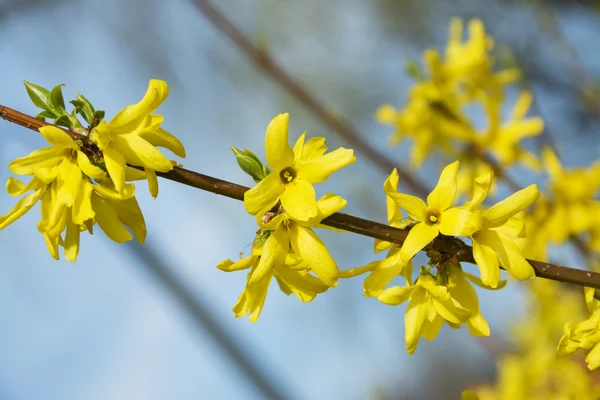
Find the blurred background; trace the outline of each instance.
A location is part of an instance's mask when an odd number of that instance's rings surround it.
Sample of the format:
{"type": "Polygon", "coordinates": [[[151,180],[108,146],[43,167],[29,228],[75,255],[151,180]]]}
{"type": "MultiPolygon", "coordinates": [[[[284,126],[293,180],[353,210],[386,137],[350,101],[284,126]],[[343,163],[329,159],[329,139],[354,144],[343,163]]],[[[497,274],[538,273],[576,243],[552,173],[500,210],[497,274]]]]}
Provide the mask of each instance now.
{"type": "MultiPolygon", "coordinates": [[[[78,264],[52,261],[36,228],[37,208],[0,234],[0,399],[260,399],[269,397],[251,377],[262,376],[286,399],[456,399],[469,384],[494,381],[497,350],[508,340],[506,330],[512,320],[527,313],[522,286],[512,283],[503,293],[479,291],[482,310],[492,329],[492,338],[478,341],[465,330],[444,329],[433,344],[422,340],[416,353],[409,358],[404,347],[404,306],[390,307],[362,296],[361,278],[343,282],[307,305],[284,295],[273,285],[258,324],[235,318],[230,310],[245,285],[246,273],[224,273],[215,268],[219,261],[248,251],[257,228],[240,203],[161,179],[159,199],[153,201],[141,184],[137,195],[148,225],[148,246],[116,245],[98,230],[94,237],[83,235],[78,264]],[[173,287],[173,276],[186,287],[173,287]]],[[[178,136],[188,151],[183,167],[248,186],[253,182],[238,167],[229,147],[248,148],[263,156],[264,131],[271,118],[281,112],[291,112],[290,140],[307,130],[309,136],[326,136],[330,148],[347,145],[255,66],[190,1],[142,0],[0,0],[0,104],[31,114],[38,113],[24,91],[23,79],[48,88],[66,82],[65,97],[71,99],[79,91],[110,116],[142,96],[151,77],[168,81],[171,95],[158,111],[166,117],[163,127],[178,136]]],[[[586,165],[600,156],[595,79],[599,66],[600,15],[594,1],[529,1],[355,0],[307,1],[259,0],[248,2],[221,0],[215,5],[249,37],[263,47],[332,111],[351,120],[370,143],[396,160],[407,160],[408,143],[392,150],[385,147],[390,128],[376,124],[372,115],[383,102],[402,106],[411,81],[403,72],[407,58],[418,59],[427,46],[444,49],[450,17],[481,18],[498,44],[512,47],[533,87],[539,108],[566,166],[586,165]]],[[[350,200],[345,212],[385,222],[385,201],[381,188],[385,175],[357,152],[357,162],[317,188],[319,196],[330,190],[350,200]]],[[[7,163],[46,144],[39,134],[0,120],[0,181],[10,177],[7,163]]],[[[370,238],[322,231],[321,235],[342,270],[375,261],[370,238]]],[[[430,187],[435,183],[442,159],[433,159],[415,174],[430,187]]],[[[572,251],[555,249],[553,259],[576,268],[583,265],[572,251]]],[[[518,167],[513,173],[523,185],[540,179],[518,167]]],[[[8,211],[16,200],[1,192],[0,215],[8,211]]],[[[500,198],[509,192],[500,187],[500,198]]]]}

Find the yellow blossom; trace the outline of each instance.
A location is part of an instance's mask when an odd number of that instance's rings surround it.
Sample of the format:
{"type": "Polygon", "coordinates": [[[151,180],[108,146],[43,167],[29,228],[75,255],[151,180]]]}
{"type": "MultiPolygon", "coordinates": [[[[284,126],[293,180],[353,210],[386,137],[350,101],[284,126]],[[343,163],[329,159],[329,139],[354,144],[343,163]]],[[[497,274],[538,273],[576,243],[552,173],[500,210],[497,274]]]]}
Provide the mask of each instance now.
{"type": "Polygon", "coordinates": [[[441,233],[450,236],[468,236],[479,227],[473,224],[476,219],[471,218],[471,212],[466,209],[456,207],[452,208],[457,190],[457,171],[460,163],[457,161],[444,168],[436,186],[427,198],[427,204],[419,198],[412,195],[397,193],[390,184],[386,186],[385,191],[400,207],[407,211],[408,215],[418,222],[410,231],[400,251],[403,260],[408,261],[441,233]]]}
{"type": "Polygon", "coordinates": [[[289,113],[277,115],[267,127],[265,141],[265,150],[267,162],[272,172],[244,195],[244,204],[246,209],[250,214],[255,215],[263,213],[270,209],[279,201],[287,213],[297,221],[306,221],[317,216],[318,210],[315,191],[312,185],[323,182],[334,172],[354,162],[355,158],[352,150],[340,148],[324,155],[327,148],[324,144],[324,139],[318,138],[305,146],[304,141],[305,135],[300,136],[293,149],[288,144],[289,113]]]}
{"type": "Polygon", "coordinates": [[[155,146],[165,147],[180,157],[185,157],[185,149],[178,139],[160,127],[163,121],[163,115],[152,114],[168,96],[168,87],[165,81],[151,79],[145,96],[139,103],[127,106],[113,117],[108,123],[104,120],[91,131],[90,138],[102,151],[106,168],[118,192],[122,193],[125,186],[125,172],[127,164],[144,168],[149,184],[150,193],[155,198],[158,194],[158,185],[155,172],[167,172],[173,169],[173,165],[155,146]]]}
{"type": "Polygon", "coordinates": [[[473,256],[481,272],[481,278],[485,285],[493,288],[497,287],[500,277],[500,265],[504,268],[514,277],[521,280],[529,279],[535,276],[534,270],[524,257],[514,239],[525,236],[525,226],[522,220],[515,217],[517,213],[532,205],[539,196],[538,186],[534,184],[517,192],[486,210],[478,210],[481,206],[488,193],[492,183],[492,175],[491,173],[476,179],[476,185],[471,201],[465,204],[464,208],[474,212],[479,221],[479,228],[470,234],[473,244],[473,256]]]}

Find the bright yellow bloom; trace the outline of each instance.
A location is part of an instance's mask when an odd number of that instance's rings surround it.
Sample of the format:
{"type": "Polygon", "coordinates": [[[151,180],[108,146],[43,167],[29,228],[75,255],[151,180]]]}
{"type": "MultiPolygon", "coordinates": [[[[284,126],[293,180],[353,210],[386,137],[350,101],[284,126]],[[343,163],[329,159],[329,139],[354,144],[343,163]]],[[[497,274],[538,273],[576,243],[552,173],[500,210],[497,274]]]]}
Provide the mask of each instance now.
{"type": "Polygon", "coordinates": [[[492,183],[492,173],[476,179],[476,186],[471,201],[465,204],[464,208],[474,212],[475,217],[481,221],[474,224],[480,227],[470,234],[473,244],[473,256],[480,270],[482,280],[485,285],[496,289],[500,278],[500,265],[504,268],[514,277],[520,280],[530,279],[535,276],[534,270],[524,257],[515,242],[516,238],[525,237],[525,224],[514,215],[534,204],[539,195],[538,186],[534,184],[517,192],[486,210],[479,210],[488,193],[492,183]]]}
{"type": "Polygon", "coordinates": [[[581,348],[589,351],[585,360],[590,370],[594,370],[600,367],[600,302],[594,298],[595,289],[591,288],[585,288],[585,292],[586,302],[590,316],[587,320],[575,324],[567,323],[564,328],[564,334],[559,343],[558,348],[558,356],[568,356],[581,348]]]}
{"type": "MultiPolygon", "coordinates": [[[[456,300],[446,286],[438,285],[434,278],[427,272],[421,275],[416,281],[414,286],[401,287],[395,286],[383,291],[377,298],[382,302],[389,305],[398,305],[409,300],[405,316],[405,331],[406,347],[410,356],[417,348],[420,335],[430,341],[434,339],[445,321],[458,325],[469,321],[473,311],[466,308],[456,300]]],[[[465,298],[471,294],[464,294],[465,298]]]]}
{"type": "Polygon", "coordinates": [[[80,231],[87,230],[91,233],[93,224],[97,222],[105,233],[112,239],[120,243],[133,239],[125,226],[130,227],[140,242],[144,241],[146,232],[144,220],[134,195],[134,185],[125,185],[122,193],[115,192],[111,182],[100,168],[93,165],[77,144],[67,133],[53,126],[40,127],[40,132],[52,146],[34,151],[27,156],[15,160],[9,164],[11,171],[19,175],[34,175],[27,185],[14,178],[9,178],[6,185],[8,193],[13,196],[20,196],[30,191],[34,192],[21,198],[9,213],[0,217],[0,229],[4,228],[22,216],[40,200],[42,220],[38,225],[38,229],[44,236],[49,252],[53,258],[58,259],[58,246],[64,247],[65,258],[70,261],[76,261],[79,249],[80,231]],[[91,178],[101,184],[92,184],[91,178]]]}
{"type": "Polygon", "coordinates": [[[234,263],[228,259],[221,262],[217,267],[223,271],[230,272],[252,268],[248,274],[246,286],[233,309],[237,318],[242,317],[248,314],[250,322],[256,322],[262,310],[272,278],[275,278],[280,289],[287,295],[293,294],[303,302],[311,302],[317,294],[325,292],[329,287],[318,279],[310,274],[306,263],[293,253],[281,254],[281,249],[275,248],[271,245],[267,247],[265,242],[253,246],[251,255],[234,263]],[[259,279],[253,279],[264,257],[275,261],[267,272],[262,274],[259,279]]]}
{"type": "Polygon", "coordinates": [[[402,208],[407,211],[408,215],[419,223],[412,227],[400,251],[403,260],[408,261],[441,233],[450,236],[469,236],[480,227],[472,223],[477,219],[471,218],[472,214],[469,210],[457,207],[449,208],[453,205],[457,190],[457,171],[460,163],[457,161],[444,168],[436,186],[427,198],[427,204],[417,197],[410,195],[397,193],[390,184],[385,187],[385,192],[402,208]]]}
{"type": "Polygon", "coordinates": [[[291,218],[300,221],[306,221],[317,216],[318,210],[315,190],[312,185],[323,182],[334,172],[354,162],[355,158],[352,150],[341,148],[335,150],[325,155],[326,147],[322,138],[316,138],[304,144],[304,133],[298,140],[292,149],[288,143],[288,135],[289,113],[277,115],[267,127],[265,141],[265,150],[267,162],[272,172],[254,187],[245,193],[244,204],[247,211],[253,215],[261,214],[272,208],[279,201],[291,218]]]}
{"type": "Polygon", "coordinates": [[[265,242],[264,253],[249,282],[250,285],[256,283],[269,273],[277,263],[284,263],[291,251],[303,260],[309,270],[315,273],[322,282],[331,287],[336,287],[339,274],[337,265],[329,253],[326,246],[311,228],[319,225],[321,220],[342,209],[346,204],[346,200],[338,196],[328,194],[317,202],[318,211],[316,216],[305,222],[295,220],[286,212],[279,210],[277,214],[268,212],[265,216],[257,218],[260,227],[264,230],[271,231],[269,238],[265,242]]]}
{"type": "MultiPolygon", "coordinates": [[[[412,261],[406,262],[402,260],[400,252],[400,245],[389,242],[376,239],[374,247],[376,253],[385,250],[389,250],[384,260],[372,262],[367,266],[357,268],[357,271],[372,271],[363,283],[364,295],[370,297],[374,297],[380,294],[383,289],[399,274],[403,273],[408,282],[412,282],[412,261]]],[[[390,225],[397,228],[403,228],[402,212],[392,198],[386,194],[386,199],[388,219],[390,225]]],[[[398,190],[399,176],[395,168],[385,181],[384,186],[391,188],[394,192],[398,190]]]]}
{"type": "MultiPolygon", "coordinates": [[[[550,178],[551,199],[553,199],[547,218],[547,227],[552,240],[557,243],[563,243],[570,235],[578,235],[586,232],[593,233],[600,230],[600,201],[595,199],[600,188],[600,161],[587,168],[564,169],[557,157],[551,149],[545,147],[542,151],[542,157],[550,178]]],[[[592,240],[591,244],[596,243],[592,240]]]]}
{"type": "Polygon", "coordinates": [[[168,96],[168,87],[165,81],[151,79],[145,96],[139,103],[127,106],[113,117],[109,122],[103,121],[90,132],[90,138],[103,152],[106,169],[119,193],[123,192],[125,185],[125,170],[127,164],[144,168],[149,184],[149,188],[153,197],[158,196],[158,185],[155,172],[167,172],[173,169],[173,165],[155,146],[165,147],[180,157],[185,157],[185,149],[178,139],[160,127],[163,121],[163,115],[152,114],[168,96]]]}
{"type": "Polygon", "coordinates": [[[511,69],[498,72],[493,72],[494,61],[491,56],[491,52],[494,46],[494,42],[492,38],[486,35],[484,26],[481,20],[473,19],[468,22],[469,37],[467,41],[463,43],[463,22],[458,18],[453,18],[450,23],[450,32],[449,39],[446,49],[445,65],[446,75],[461,82],[465,99],[469,100],[476,97],[483,98],[489,97],[503,99],[503,87],[519,78],[521,72],[517,69],[511,69]]]}

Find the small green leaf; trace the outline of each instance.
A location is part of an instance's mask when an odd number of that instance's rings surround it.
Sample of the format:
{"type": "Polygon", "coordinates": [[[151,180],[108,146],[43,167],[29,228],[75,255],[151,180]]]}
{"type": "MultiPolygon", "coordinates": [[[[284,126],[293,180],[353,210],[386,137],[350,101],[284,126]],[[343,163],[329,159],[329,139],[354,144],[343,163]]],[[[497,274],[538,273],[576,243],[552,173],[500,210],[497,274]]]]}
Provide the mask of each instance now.
{"type": "Polygon", "coordinates": [[[412,59],[408,59],[405,65],[405,73],[409,76],[416,80],[423,80],[424,76],[422,71],[419,65],[416,61],[412,59]]]}
{"type": "Polygon", "coordinates": [[[99,121],[101,121],[103,120],[105,115],[105,111],[103,110],[96,110],[93,115],[98,118],[99,121]]]}
{"type": "Polygon", "coordinates": [[[55,119],[54,124],[60,126],[71,128],[71,120],[69,115],[61,115],[61,116],[55,119]]]}
{"type": "Polygon", "coordinates": [[[54,114],[51,113],[47,111],[43,111],[41,112],[34,117],[37,119],[41,119],[39,120],[45,121],[45,118],[53,119],[55,118],[54,114]]]}
{"type": "Polygon", "coordinates": [[[95,110],[91,103],[81,94],[77,93],[76,97],[77,99],[70,102],[72,104],[77,108],[77,112],[80,113],[85,120],[88,124],[92,124],[94,118],[94,114],[95,110]]]}
{"type": "Polygon", "coordinates": [[[64,98],[63,97],[62,91],[61,87],[66,85],[64,84],[59,84],[52,89],[51,96],[52,103],[55,108],[55,109],[59,110],[63,113],[66,114],[64,98]]]}
{"type": "Polygon", "coordinates": [[[34,105],[46,111],[48,111],[56,115],[54,108],[53,110],[52,102],[51,93],[46,89],[32,83],[24,81],[25,86],[28,94],[30,98],[34,105]]]}
{"type": "Polygon", "coordinates": [[[266,176],[265,171],[265,167],[257,156],[253,153],[247,149],[242,151],[234,147],[230,147],[232,151],[236,157],[237,162],[241,169],[253,178],[257,183],[261,181],[266,176]]]}

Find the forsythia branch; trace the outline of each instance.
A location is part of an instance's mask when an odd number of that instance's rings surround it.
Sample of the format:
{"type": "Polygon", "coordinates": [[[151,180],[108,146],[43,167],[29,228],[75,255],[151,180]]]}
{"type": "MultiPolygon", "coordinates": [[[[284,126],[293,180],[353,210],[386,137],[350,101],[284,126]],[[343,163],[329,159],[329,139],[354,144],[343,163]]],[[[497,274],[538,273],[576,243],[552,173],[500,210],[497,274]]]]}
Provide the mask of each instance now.
{"type": "MultiPolygon", "coordinates": [[[[402,244],[408,235],[408,229],[401,229],[342,213],[335,213],[321,222],[324,224],[339,229],[390,242],[402,244]]],[[[165,173],[156,173],[161,177],[206,191],[243,201],[245,193],[249,188],[182,168],[174,167],[172,171],[165,173]]],[[[537,277],[593,288],[600,289],[600,273],[591,272],[528,259],[537,277]]],[[[475,263],[472,253],[472,248],[461,240],[457,238],[440,235],[423,250],[435,250],[450,257],[455,257],[461,262],[475,263]]],[[[50,124],[7,107],[0,105],[0,118],[35,131],[42,127],[50,124]]],[[[100,151],[89,140],[87,136],[58,127],[67,133],[75,140],[83,142],[82,148],[93,152],[100,151]]]]}

